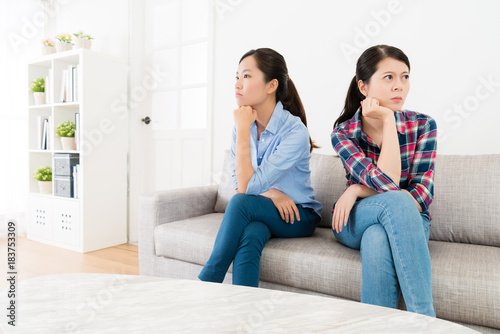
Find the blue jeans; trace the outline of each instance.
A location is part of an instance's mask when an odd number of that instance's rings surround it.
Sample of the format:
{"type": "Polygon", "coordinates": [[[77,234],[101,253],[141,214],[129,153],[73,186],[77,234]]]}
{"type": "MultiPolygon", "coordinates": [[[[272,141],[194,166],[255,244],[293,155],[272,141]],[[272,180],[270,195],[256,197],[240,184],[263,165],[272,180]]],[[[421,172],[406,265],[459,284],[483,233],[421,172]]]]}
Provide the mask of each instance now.
{"type": "Polygon", "coordinates": [[[286,223],[281,217],[271,199],[258,195],[235,194],[232,198],[227,207],[210,257],[198,277],[203,281],[216,282],[221,283],[224,279],[231,262],[233,262],[233,284],[257,287],[259,282],[260,259],[262,250],[267,242],[271,237],[286,238],[306,237],[311,236],[320,220],[314,210],[297,205],[301,221],[295,220],[294,224],[286,223]]]}
{"type": "Polygon", "coordinates": [[[412,196],[402,191],[390,191],[363,199],[355,203],[350,213],[347,226],[339,233],[333,232],[339,243],[354,249],[360,249],[362,261],[362,283],[361,302],[371,304],[393,308],[397,308],[401,291],[408,311],[435,317],[432,294],[431,264],[428,246],[429,234],[429,219],[420,214],[412,196]]]}

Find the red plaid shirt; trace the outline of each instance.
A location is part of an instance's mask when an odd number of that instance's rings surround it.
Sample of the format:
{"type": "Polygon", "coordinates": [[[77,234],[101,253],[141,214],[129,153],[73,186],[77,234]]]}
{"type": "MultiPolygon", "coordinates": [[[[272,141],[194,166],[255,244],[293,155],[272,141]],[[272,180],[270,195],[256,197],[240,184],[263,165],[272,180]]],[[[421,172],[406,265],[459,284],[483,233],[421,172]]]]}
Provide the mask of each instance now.
{"type": "Polygon", "coordinates": [[[332,133],[331,140],[333,147],[341,159],[346,171],[347,187],[353,184],[362,184],[378,192],[383,192],[393,190],[407,190],[421,206],[424,215],[432,219],[428,209],[433,199],[434,189],[434,165],[436,154],[437,127],[435,120],[426,115],[411,111],[403,110],[395,112],[396,125],[399,139],[401,159],[401,177],[398,185],[387,175],[376,166],[381,150],[362,129],[361,110],[360,108],[352,118],[338,125],[332,133]]]}

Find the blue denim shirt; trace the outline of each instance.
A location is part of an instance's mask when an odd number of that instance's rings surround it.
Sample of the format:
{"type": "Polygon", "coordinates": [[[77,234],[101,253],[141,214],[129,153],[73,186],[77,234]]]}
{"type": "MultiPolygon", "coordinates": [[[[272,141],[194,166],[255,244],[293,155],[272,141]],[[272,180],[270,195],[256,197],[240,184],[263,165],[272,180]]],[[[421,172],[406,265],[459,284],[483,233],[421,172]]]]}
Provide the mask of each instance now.
{"type": "MultiPolygon", "coordinates": [[[[288,111],[283,109],[282,103],[278,102],[272,114],[270,121],[258,140],[256,123],[252,124],[250,131],[250,139],[251,157],[254,173],[248,184],[246,194],[259,195],[273,188],[282,192],[288,196],[296,203],[305,208],[311,208],[321,217],[322,204],[315,200],[315,195],[311,183],[309,163],[311,158],[310,149],[309,132],[299,117],[293,115],[288,111]]],[[[233,127],[231,150],[231,164],[233,184],[236,190],[238,187],[235,172],[236,127],[233,127]]]]}

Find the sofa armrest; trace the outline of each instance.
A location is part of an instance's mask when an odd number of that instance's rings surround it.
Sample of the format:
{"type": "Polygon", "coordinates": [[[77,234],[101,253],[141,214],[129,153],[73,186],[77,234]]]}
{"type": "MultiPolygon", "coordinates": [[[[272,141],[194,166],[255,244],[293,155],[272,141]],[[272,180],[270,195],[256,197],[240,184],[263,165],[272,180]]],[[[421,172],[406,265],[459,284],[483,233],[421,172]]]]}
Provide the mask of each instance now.
{"type": "Polygon", "coordinates": [[[218,185],[178,189],[142,194],[139,198],[139,238],[138,242],[139,254],[139,269],[141,275],[154,275],[155,246],[154,245],[154,230],[157,226],[162,224],[186,219],[206,214],[213,213],[217,197],[218,185]]]}

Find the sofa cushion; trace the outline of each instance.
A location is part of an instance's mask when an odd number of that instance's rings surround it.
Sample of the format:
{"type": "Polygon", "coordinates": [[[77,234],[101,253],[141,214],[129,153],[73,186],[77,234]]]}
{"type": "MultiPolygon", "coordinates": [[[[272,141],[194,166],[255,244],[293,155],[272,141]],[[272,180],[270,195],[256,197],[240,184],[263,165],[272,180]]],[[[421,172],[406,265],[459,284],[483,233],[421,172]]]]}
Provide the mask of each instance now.
{"type": "Polygon", "coordinates": [[[213,213],[175,222],[158,225],[154,231],[155,255],[162,256],[187,262],[204,265],[208,259],[212,251],[215,239],[223,217],[223,213],[213,213]]]}
{"type": "Polygon", "coordinates": [[[485,245],[500,246],[500,167],[500,155],[438,155],[436,159],[435,176],[435,195],[434,200],[429,209],[433,217],[430,233],[431,240],[467,243],[485,245]]]}
{"type": "MultiPolygon", "coordinates": [[[[500,288],[498,284],[500,277],[500,262],[490,260],[500,258],[500,248],[435,241],[431,241],[429,245],[433,271],[433,287],[436,312],[441,318],[500,328],[500,310],[496,306],[500,297],[500,288]]],[[[267,282],[359,301],[361,292],[361,261],[360,252],[341,245],[334,237],[330,228],[317,228],[312,237],[307,238],[285,239],[273,238],[265,246],[261,260],[261,280],[267,282]]],[[[222,213],[215,213],[181,221],[163,224],[155,228],[154,237],[157,256],[188,262],[200,265],[204,265],[210,256],[222,217],[222,213]]]]}
{"type": "Polygon", "coordinates": [[[464,244],[436,241],[430,241],[429,246],[431,256],[433,280],[433,288],[434,306],[439,317],[449,320],[496,328],[500,328],[500,310],[498,302],[500,298],[500,261],[494,259],[500,259],[500,248],[496,247],[464,244]]]}

